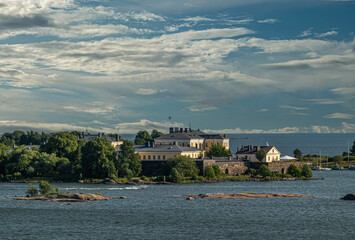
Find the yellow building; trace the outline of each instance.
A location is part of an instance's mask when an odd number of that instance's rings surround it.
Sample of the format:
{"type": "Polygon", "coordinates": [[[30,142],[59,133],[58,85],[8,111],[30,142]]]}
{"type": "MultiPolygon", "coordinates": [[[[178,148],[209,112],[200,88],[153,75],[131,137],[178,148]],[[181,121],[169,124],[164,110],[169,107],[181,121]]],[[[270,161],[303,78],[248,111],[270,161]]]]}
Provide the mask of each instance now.
{"type": "Polygon", "coordinates": [[[275,146],[257,146],[249,145],[247,146],[241,146],[243,147],[237,149],[236,156],[237,160],[247,160],[252,162],[256,162],[260,161],[256,158],[256,153],[261,150],[264,150],[266,153],[266,157],[261,161],[264,162],[276,162],[280,161],[280,157],[281,153],[277,150],[275,146]]]}
{"type": "Polygon", "coordinates": [[[155,145],[177,145],[183,147],[187,147],[196,148],[201,150],[208,151],[213,144],[219,144],[223,146],[227,149],[229,149],[229,139],[225,135],[217,134],[208,134],[203,132],[199,130],[193,130],[186,128],[185,129],[175,127],[177,128],[170,128],[169,133],[161,137],[155,139],[155,145]]]}
{"type": "Polygon", "coordinates": [[[141,146],[137,146],[135,147],[136,151],[139,155],[141,160],[168,160],[168,159],[180,156],[187,156],[193,158],[202,158],[205,156],[205,152],[202,150],[196,148],[184,147],[177,145],[156,145],[152,147],[141,146]]]}
{"type": "Polygon", "coordinates": [[[108,140],[115,149],[117,149],[117,147],[123,144],[123,141],[119,140],[119,136],[117,134],[115,138],[105,134],[106,133],[91,134],[86,132],[82,132],[78,138],[80,139],[78,140],[83,139],[87,141],[91,141],[94,138],[98,137],[100,138],[104,138],[108,140]]]}

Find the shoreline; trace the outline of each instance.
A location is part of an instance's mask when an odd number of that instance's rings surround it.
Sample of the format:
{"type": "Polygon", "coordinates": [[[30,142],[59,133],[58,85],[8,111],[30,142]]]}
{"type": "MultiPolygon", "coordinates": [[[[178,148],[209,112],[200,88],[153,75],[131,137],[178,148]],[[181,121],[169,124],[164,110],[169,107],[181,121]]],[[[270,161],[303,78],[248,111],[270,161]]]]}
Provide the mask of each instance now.
{"type": "Polygon", "coordinates": [[[260,182],[283,181],[297,181],[324,180],[324,178],[222,178],[220,179],[216,179],[206,180],[202,181],[194,180],[178,183],[163,181],[155,182],[139,180],[134,181],[122,182],[118,182],[113,180],[109,181],[102,180],[101,182],[84,182],[83,180],[75,181],[59,181],[43,180],[33,181],[29,180],[11,181],[3,181],[9,183],[38,183],[41,181],[47,181],[50,183],[67,183],[76,184],[74,183],[83,184],[88,184],[119,185],[160,185],[185,184],[208,183],[233,182],[260,182]]]}

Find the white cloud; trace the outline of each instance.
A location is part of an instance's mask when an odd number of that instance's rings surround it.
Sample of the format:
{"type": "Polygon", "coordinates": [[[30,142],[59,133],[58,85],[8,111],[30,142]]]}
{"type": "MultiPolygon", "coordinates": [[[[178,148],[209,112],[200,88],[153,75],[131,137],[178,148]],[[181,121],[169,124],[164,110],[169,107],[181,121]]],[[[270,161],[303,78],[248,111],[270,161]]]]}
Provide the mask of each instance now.
{"type": "Polygon", "coordinates": [[[265,19],[263,20],[259,20],[258,23],[275,23],[279,21],[276,19],[265,19]]]}
{"type": "Polygon", "coordinates": [[[334,93],[334,94],[343,95],[353,95],[354,97],[355,93],[355,87],[346,87],[344,88],[339,88],[331,89],[330,91],[334,93]]]}
{"type": "Polygon", "coordinates": [[[158,90],[154,89],[150,89],[140,88],[135,92],[135,94],[142,95],[154,95],[154,94],[158,93],[158,90]]]}
{"type": "Polygon", "coordinates": [[[257,112],[268,112],[270,110],[268,109],[265,108],[257,110],[257,112]]]}
{"type": "Polygon", "coordinates": [[[303,107],[299,107],[284,105],[282,105],[278,107],[288,109],[297,110],[307,110],[308,108],[303,107]]]}
{"type": "Polygon", "coordinates": [[[271,134],[276,134],[285,133],[283,134],[290,133],[296,133],[300,132],[300,128],[296,127],[284,127],[286,128],[274,129],[266,130],[258,129],[254,129],[244,130],[240,128],[230,129],[213,130],[209,129],[204,129],[203,131],[208,133],[212,133],[231,134],[262,134],[266,133],[271,134]]]}
{"type": "Polygon", "coordinates": [[[355,124],[351,124],[344,122],[342,122],[342,127],[337,129],[335,128],[331,128],[327,126],[312,126],[312,131],[315,133],[355,133],[355,124]]]}
{"type": "Polygon", "coordinates": [[[331,113],[333,114],[329,114],[325,116],[324,117],[324,118],[337,119],[353,119],[354,117],[355,116],[351,114],[339,113],[331,113]]]}
{"type": "Polygon", "coordinates": [[[215,21],[217,20],[205,17],[200,16],[196,16],[194,17],[190,17],[184,18],[181,20],[185,21],[189,21],[196,22],[205,21],[212,22],[210,21],[215,21]]]}
{"type": "Polygon", "coordinates": [[[219,108],[212,106],[205,106],[193,105],[195,106],[190,106],[189,109],[191,112],[201,112],[215,110],[219,108]]]}
{"type": "Polygon", "coordinates": [[[340,104],[345,102],[341,101],[340,101],[332,99],[305,99],[306,101],[311,102],[315,104],[325,105],[340,104]]]}
{"type": "Polygon", "coordinates": [[[184,127],[184,125],[180,123],[168,121],[156,122],[144,119],[143,119],[138,122],[122,123],[115,125],[115,128],[119,130],[117,131],[121,134],[128,134],[137,133],[137,132],[142,130],[146,130],[150,132],[154,129],[155,129],[166,134],[170,126],[171,127],[184,127]]]}
{"type": "Polygon", "coordinates": [[[299,36],[300,37],[307,37],[312,35],[312,28],[308,29],[302,32],[299,36]]]}
{"type": "Polygon", "coordinates": [[[338,34],[338,32],[333,30],[334,31],[324,32],[326,33],[317,34],[318,37],[322,37],[333,36],[338,34]]]}

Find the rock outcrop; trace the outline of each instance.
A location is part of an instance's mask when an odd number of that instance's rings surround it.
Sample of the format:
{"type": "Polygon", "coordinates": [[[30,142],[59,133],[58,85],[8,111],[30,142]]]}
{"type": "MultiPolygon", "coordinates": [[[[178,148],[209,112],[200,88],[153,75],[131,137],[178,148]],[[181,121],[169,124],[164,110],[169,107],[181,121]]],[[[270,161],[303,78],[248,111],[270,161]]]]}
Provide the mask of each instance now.
{"type": "Polygon", "coordinates": [[[199,198],[218,199],[237,199],[258,198],[285,198],[290,197],[294,198],[296,197],[298,198],[313,197],[309,195],[294,194],[274,193],[212,193],[210,194],[189,195],[185,195],[185,197],[199,198]]]}
{"type": "Polygon", "coordinates": [[[17,197],[13,199],[18,200],[36,200],[49,201],[70,202],[84,202],[100,200],[106,200],[110,199],[119,198],[120,197],[111,197],[94,194],[89,194],[69,193],[65,193],[61,194],[55,194],[42,196],[34,197],[17,197]]]}
{"type": "Polygon", "coordinates": [[[342,198],[340,199],[345,200],[355,200],[355,194],[348,194],[346,195],[342,198]]]}

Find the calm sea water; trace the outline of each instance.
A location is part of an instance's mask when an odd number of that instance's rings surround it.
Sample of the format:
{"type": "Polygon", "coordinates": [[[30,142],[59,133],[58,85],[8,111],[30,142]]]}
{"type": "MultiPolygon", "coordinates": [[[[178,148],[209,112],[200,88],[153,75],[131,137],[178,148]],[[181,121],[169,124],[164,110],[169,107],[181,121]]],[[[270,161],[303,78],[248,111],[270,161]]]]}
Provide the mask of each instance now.
{"type": "MultiPolygon", "coordinates": [[[[303,133],[299,133],[295,134],[226,134],[230,139],[230,147],[233,154],[237,151],[237,146],[248,145],[265,145],[267,141],[269,145],[273,145],[284,155],[288,155],[293,156],[293,151],[297,148],[301,150],[303,154],[318,154],[331,156],[338,155],[342,155],[343,153],[348,151],[348,142],[350,146],[350,148],[355,140],[355,133],[350,133],[346,134],[342,133],[336,134],[325,134],[303,133]]],[[[127,134],[122,136],[123,138],[129,140],[134,140],[135,135],[127,134]]]]}
{"type": "Polygon", "coordinates": [[[0,183],[0,239],[355,239],[355,202],[339,200],[346,194],[355,191],[355,171],[330,171],[328,172],[314,172],[315,177],[324,177],[324,180],[304,181],[264,182],[242,182],[224,183],[167,185],[149,186],[144,190],[129,186],[70,184],[52,184],[64,191],[76,192],[72,188],[79,188],[78,192],[93,193],[100,193],[111,196],[126,196],[126,199],[116,199],[84,203],[64,203],[33,201],[22,201],[10,200],[5,196],[23,195],[27,188],[27,184],[0,183]],[[312,194],[315,198],[253,199],[196,199],[188,202],[182,195],[189,194],[210,193],[215,192],[253,192],[260,193],[267,192],[312,194]]]}

